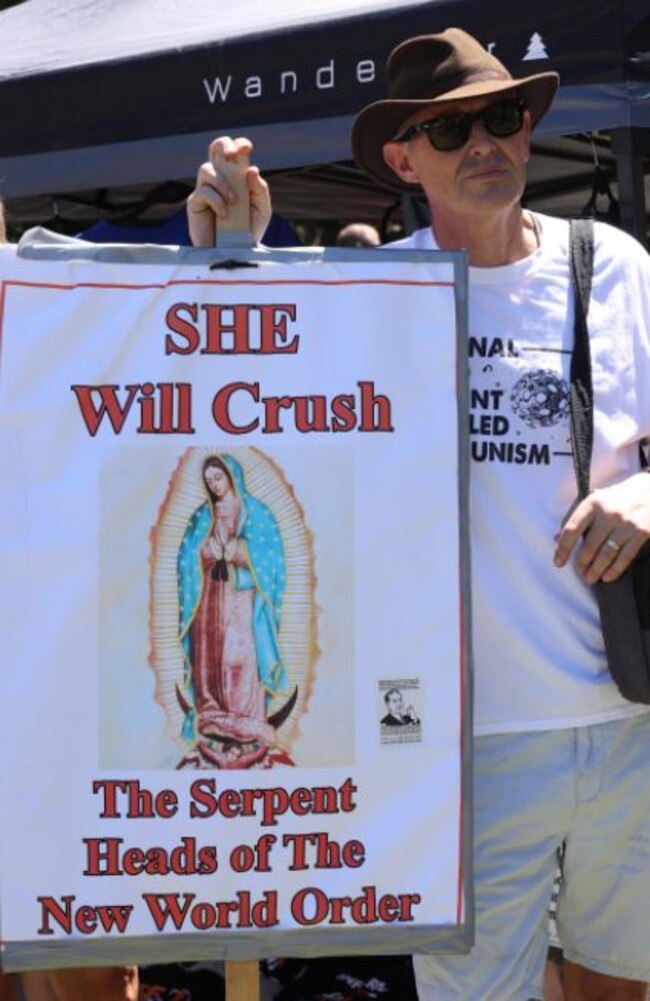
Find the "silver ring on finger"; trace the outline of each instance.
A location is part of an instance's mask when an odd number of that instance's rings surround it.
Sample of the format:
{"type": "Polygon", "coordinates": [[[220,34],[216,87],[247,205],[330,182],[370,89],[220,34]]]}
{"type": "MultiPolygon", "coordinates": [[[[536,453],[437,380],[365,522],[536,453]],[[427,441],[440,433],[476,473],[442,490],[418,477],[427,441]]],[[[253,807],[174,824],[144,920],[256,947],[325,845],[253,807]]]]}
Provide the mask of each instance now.
{"type": "Polygon", "coordinates": [[[622,544],[610,536],[608,539],[606,539],[603,545],[611,549],[616,553],[622,548],[622,544]]]}

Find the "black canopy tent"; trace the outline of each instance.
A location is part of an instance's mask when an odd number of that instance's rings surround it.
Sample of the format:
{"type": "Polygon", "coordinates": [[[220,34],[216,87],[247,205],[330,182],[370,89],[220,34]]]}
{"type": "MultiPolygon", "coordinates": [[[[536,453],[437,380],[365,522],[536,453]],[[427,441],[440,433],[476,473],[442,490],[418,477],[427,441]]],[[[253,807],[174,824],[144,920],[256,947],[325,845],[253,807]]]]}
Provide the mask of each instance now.
{"type": "MultiPolygon", "coordinates": [[[[519,76],[555,68],[563,80],[557,100],[535,135],[548,164],[535,172],[539,185],[554,186],[550,162],[563,163],[557,185],[570,187],[571,148],[558,146],[558,137],[594,131],[610,133],[617,167],[622,225],[641,236],[646,232],[644,161],[650,149],[650,0],[550,0],[541,9],[499,0],[488,5],[482,0],[281,0],[269,6],[261,0],[240,0],[230,7],[208,0],[67,0],[31,0],[0,14],[0,194],[26,213],[38,195],[83,195],[106,190],[191,177],[212,136],[222,133],[249,134],[256,144],[256,159],[265,170],[282,171],[349,160],[349,128],[357,108],[385,94],[383,67],[388,51],[403,38],[457,24],[475,34],[519,76]]],[[[309,191],[322,206],[350,185],[355,199],[372,185],[349,173],[317,171],[309,191]]],[[[590,149],[575,160],[581,185],[593,175],[590,149]]]]}

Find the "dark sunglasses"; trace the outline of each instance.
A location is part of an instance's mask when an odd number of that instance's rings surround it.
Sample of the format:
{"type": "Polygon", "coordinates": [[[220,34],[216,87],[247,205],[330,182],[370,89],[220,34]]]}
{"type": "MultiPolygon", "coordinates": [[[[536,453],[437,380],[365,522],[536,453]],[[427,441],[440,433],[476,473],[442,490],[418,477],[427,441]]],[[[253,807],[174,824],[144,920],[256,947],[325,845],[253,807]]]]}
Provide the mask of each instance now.
{"type": "Polygon", "coordinates": [[[522,128],[525,106],[521,99],[497,101],[476,112],[465,112],[461,111],[444,113],[430,120],[410,126],[395,137],[394,142],[406,142],[421,134],[425,134],[436,151],[453,151],[459,149],[467,143],[475,121],[480,121],[490,135],[499,138],[504,138],[514,135],[522,128]]]}

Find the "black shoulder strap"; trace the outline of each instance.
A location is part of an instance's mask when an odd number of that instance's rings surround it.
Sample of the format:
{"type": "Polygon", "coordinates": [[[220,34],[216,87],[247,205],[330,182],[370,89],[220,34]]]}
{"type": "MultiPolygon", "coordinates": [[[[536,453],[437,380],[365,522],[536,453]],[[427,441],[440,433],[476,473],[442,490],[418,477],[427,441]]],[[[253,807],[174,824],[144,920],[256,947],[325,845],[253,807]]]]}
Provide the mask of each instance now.
{"type": "Polygon", "coordinates": [[[571,433],[574,466],[580,499],[589,494],[590,469],[593,440],[593,394],[591,374],[591,363],[587,319],[592,282],[594,249],[593,224],[592,219],[576,219],[570,221],[570,263],[575,305],[574,340],[570,369],[571,433]]]}

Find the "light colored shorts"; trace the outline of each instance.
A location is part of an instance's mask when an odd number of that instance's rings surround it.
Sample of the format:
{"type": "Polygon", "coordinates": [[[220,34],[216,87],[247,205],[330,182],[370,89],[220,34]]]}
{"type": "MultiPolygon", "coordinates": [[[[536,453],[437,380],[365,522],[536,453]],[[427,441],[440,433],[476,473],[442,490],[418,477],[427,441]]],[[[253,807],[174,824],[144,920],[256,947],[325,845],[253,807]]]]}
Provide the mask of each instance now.
{"type": "Polygon", "coordinates": [[[482,737],[475,740],[474,774],[476,943],[469,956],[413,957],[420,1001],[522,1001],[541,996],[542,974],[548,942],[548,907],[556,871],[558,846],[566,839],[563,882],[557,905],[557,926],[566,958],[597,971],[634,980],[650,981],[650,713],[576,729],[482,737]]]}

